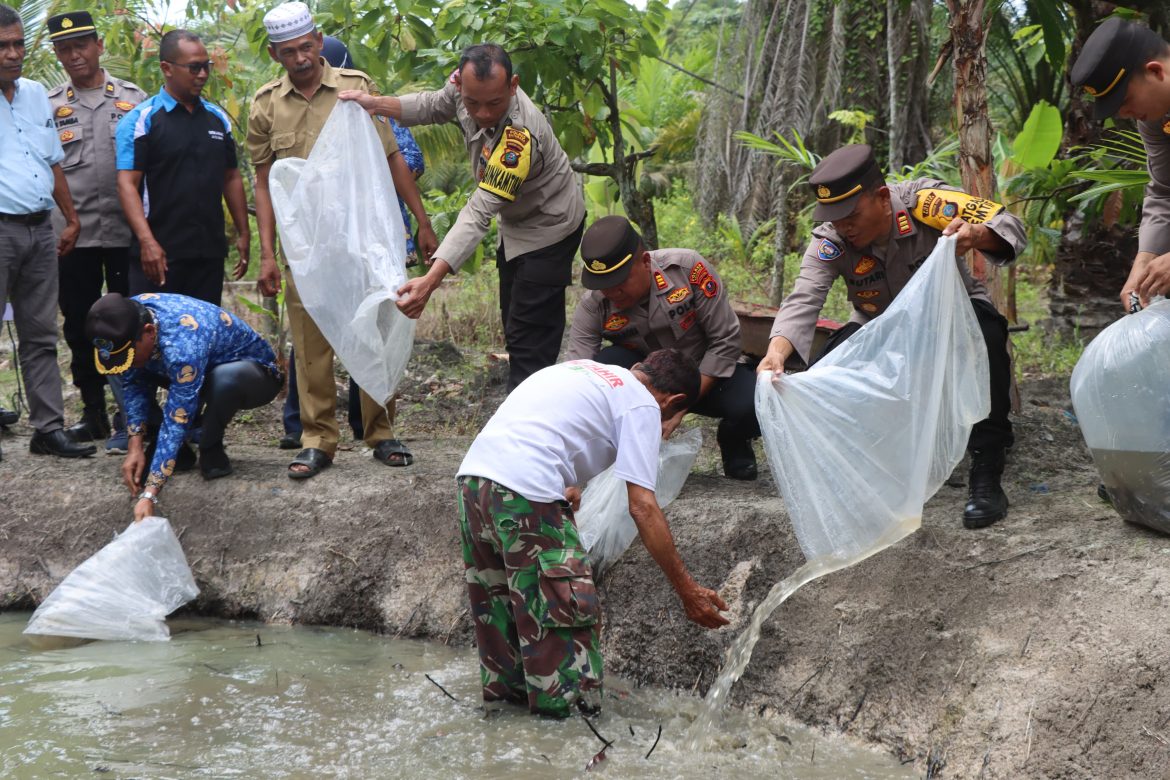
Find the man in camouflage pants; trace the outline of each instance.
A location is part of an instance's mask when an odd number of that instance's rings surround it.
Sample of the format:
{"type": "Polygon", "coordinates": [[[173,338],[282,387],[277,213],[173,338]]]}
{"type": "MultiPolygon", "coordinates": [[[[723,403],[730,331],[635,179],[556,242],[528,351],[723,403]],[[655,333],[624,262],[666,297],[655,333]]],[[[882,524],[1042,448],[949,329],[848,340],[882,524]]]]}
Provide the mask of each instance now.
{"type": "Polygon", "coordinates": [[[578,487],[613,464],[617,476],[627,482],[630,510],[645,546],[670,580],[692,621],[712,629],[728,623],[717,611],[727,607],[715,592],[697,585],[683,564],[654,494],[663,421],[698,397],[699,373],[693,361],[674,349],[656,351],[629,370],[585,360],[567,362],[535,373],[516,388],[474,441],[458,471],[460,522],[466,577],[480,658],[484,701],[526,702],[532,713],[562,718],[569,716],[573,705],[592,710],[600,703],[602,672],[599,642],[600,603],[586,552],[582,549],[573,515],[581,497],[578,487]]]}

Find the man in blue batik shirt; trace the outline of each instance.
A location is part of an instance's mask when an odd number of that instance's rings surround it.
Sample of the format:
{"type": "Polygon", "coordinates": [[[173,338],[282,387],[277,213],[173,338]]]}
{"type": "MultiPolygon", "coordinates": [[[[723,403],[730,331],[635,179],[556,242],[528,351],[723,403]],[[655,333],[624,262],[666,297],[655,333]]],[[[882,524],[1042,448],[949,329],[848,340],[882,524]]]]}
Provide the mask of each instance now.
{"type": "Polygon", "coordinates": [[[196,457],[185,441],[188,427],[202,406],[202,429],[199,448],[199,466],[205,480],[230,475],[232,468],[223,446],[224,429],[238,410],[259,407],[273,400],[284,383],[271,346],[240,319],[212,304],[184,295],[148,293],[129,298],[110,292],[93,305],[87,317],[86,336],[94,344],[97,369],[104,374],[122,374],[129,446],[122,468],[123,481],[139,498],[133,511],[136,521],[152,514],[161,488],[172,473],[192,468],[196,457]],[[142,483],[148,459],[144,439],[149,406],[159,383],[169,386],[162,425],[155,437],[149,473],[142,483]]]}

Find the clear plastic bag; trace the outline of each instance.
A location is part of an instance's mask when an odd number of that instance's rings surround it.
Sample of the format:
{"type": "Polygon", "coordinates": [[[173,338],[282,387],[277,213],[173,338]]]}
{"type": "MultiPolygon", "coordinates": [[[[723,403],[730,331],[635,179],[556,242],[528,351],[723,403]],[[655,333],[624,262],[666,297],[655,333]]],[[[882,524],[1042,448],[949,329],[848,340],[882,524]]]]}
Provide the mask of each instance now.
{"type": "MultiPolygon", "coordinates": [[[[637,535],[637,528],[628,510],[628,496],[626,482],[616,477],[612,466],[590,480],[582,494],[581,507],[575,516],[582,544],[589,553],[594,573],[600,575],[623,555],[637,535]]],[[[674,436],[661,445],[655,496],[660,507],[665,508],[679,495],[702,446],[702,432],[696,428],[674,436]]]]}
{"type": "Polygon", "coordinates": [[[1170,534],[1170,407],[1166,400],[1165,368],[1170,362],[1170,301],[1163,299],[1110,325],[1093,339],[1074,368],[1069,387],[1078,422],[1116,511],[1126,520],[1170,534]]]}
{"type": "Polygon", "coordinates": [[[849,562],[888,546],[919,527],[923,507],[963,458],[971,427],[990,412],[988,360],[981,330],[957,269],[953,239],[944,238],[884,313],[867,324],[808,371],[774,380],[769,372],[757,383],[756,404],[768,459],[802,550],[810,561],[824,556],[849,562]]]}
{"type": "Polygon", "coordinates": [[[56,587],[34,613],[23,633],[30,634],[105,640],[140,640],[165,641],[169,639],[166,616],[199,594],[180,544],[167,520],[160,517],[149,517],[131,525],[111,542],[78,566],[56,587]]]}
{"type": "Polygon", "coordinates": [[[383,148],[368,114],[354,101],[339,101],[327,120],[307,160],[292,158],[276,161],[270,173],[270,186],[282,247],[306,310],[359,386],[372,397],[385,403],[391,399],[412,352],[415,323],[396,308],[397,290],[406,282],[404,225],[383,148]]]}

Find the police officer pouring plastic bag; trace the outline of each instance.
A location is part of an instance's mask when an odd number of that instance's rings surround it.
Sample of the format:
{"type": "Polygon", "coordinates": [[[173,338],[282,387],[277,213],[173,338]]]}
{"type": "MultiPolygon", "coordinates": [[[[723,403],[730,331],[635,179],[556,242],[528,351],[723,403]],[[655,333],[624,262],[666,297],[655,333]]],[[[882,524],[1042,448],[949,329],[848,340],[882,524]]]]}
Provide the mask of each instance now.
{"type": "Polygon", "coordinates": [[[1130,310],[1130,293],[1135,293],[1144,307],[1153,296],[1170,293],[1170,120],[1170,44],[1145,26],[1114,17],[1103,22],[1088,38],[1069,74],[1071,83],[1093,99],[1093,111],[1095,119],[1104,120],[1114,116],[1136,120],[1147,155],[1150,180],[1145,191],[1137,252],[1130,274],[1120,293],[1121,303],[1130,310]]]}
{"type": "Polygon", "coordinates": [[[1007,320],[995,309],[982,282],[974,278],[961,255],[976,249],[997,265],[1012,262],[1027,244],[1023,224],[1000,204],[966,194],[937,180],[921,179],[887,184],[869,145],[849,145],[825,157],[810,174],[809,183],[817,202],[812,218],[823,223],[815,228],[792,293],[784,300],[773,324],[768,352],[757,370],[771,370],[781,377],[786,361],[795,354],[810,366],[819,356],[810,354],[816,320],[836,277],[843,276],[854,311],[850,321],[829,340],[822,355],[834,348],[887,308],[936,246],[939,236],[954,236],[961,275],[987,345],[990,371],[991,414],[974,426],[967,445],[971,460],[969,497],[962,516],[965,528],[984,528],[1006,517],[1009,502],[1001,484],[1007,450],[1014,441],[1010,419],[1011,366],[1007,346],[1007,320]]]}

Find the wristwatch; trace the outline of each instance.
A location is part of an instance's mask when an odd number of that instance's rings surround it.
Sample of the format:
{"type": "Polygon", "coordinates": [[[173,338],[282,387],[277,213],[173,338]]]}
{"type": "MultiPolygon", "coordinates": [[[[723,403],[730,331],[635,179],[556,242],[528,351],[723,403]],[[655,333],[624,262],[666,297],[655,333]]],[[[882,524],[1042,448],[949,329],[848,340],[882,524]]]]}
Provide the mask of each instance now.
{"type": "Polygon", "coordinates": [[[157,495],[149,490],[144,490],[137,498],[138,501],[145,499],[150,501],[153,505],[157,505],[158,501],[157,495]]]}

